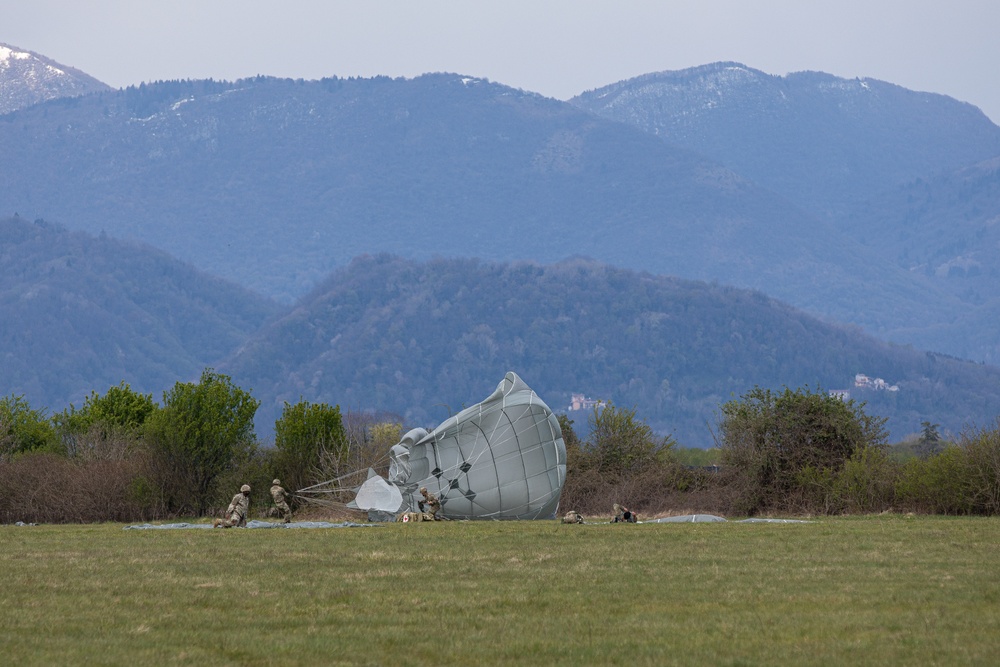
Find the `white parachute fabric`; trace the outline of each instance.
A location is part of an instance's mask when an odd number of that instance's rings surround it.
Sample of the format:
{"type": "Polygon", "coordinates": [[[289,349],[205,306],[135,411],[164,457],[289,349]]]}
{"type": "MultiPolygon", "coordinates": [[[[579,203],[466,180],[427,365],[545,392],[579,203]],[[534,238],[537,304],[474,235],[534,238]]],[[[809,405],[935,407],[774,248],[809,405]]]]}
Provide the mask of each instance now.
{"type": "Polygon", "coordinates": [[[514,372],[508,372],[491,396],[450,418],[429,433],[422,429],[411,430],[391,451],[389,481],[400,489],[405,504],[415,512],[422,497],[418,489],[425,487],[441,501],[440,517],[454,519],[543,519],[555,517],[566,473],[566,452],[558,420],[546,404],[514,372]]]}
{"type": "Polygon", "coordinates": [[[357,490],[355,499],[348,503],[347,506],[354,509],[371,510],[377,510],[394,513],[399,512],[403,504],[403,499],[398,487],[390,484],[371,470],[369,477],[357,490]]]}

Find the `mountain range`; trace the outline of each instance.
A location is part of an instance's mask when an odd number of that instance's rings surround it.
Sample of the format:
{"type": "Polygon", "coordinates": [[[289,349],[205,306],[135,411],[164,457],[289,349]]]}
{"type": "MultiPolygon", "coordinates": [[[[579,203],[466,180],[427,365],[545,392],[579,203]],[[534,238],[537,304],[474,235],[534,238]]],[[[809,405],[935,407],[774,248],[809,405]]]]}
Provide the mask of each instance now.
{"type": "MultiPolygon", "coordinates": [[[[847,81],[816,72],[774,78],[732,62],[623,82],[562,102],[465,75],[432,74],[410,79],[179,81],[66,93],[54,83],[22,82],[47,101],[22,103],[0,117],[0,212],[16,213],[0,251],[19,260],[4,281],[11,323],[2,354],[33,361],[11,387],[54,405],[125,377],[150,392],[214,363],[259,391],[266,423],[285,400],[301,397],[403,413],[417,422],[437,417],[427,404],[473,401],[497,381],[486,376],[514,369],[562,403],[577,390],[642,408],[657,426],[700,442],[717,403],[751,384],[849,386],[855,373],[885,374],[901,391],[866,397],[889,412],[895,433],[911,432],[925,418],[953,429],[999,412],[991,367],[960,362],[949,355],[992,362],[1000,356],[996,298],[997,128],[971,105],[870,80],[847,81]],[[103,288],[104,309],[26,306],[38,284],[71,303],[92,304],[91,291],[103,288]],[[139,294],[156,275],[142,272],[146,264],[169,278],[162,290],[139,294]],[[85,275],[68,274],[92,252],[107,259],[84,264],[85,275]],[[632,293],[657,285],[654,305],[632,293]],[[447,316],[416,308],[422,303],[445,305],[447,316]],[[934,352],[876,342],[861,329],[880,338],[934,352]],[[46,346],[79,354],[41,355],[46,346]],[[687,318],[694,327],[660,325],[687,318]]],[[[0,68],[0,86],[19,80],[0,68]]]]}
{"type": "MultiPolygon", "coordinates": [[[[236,82],[168,82],[47,102],[0,117],[0,138],[9,159],[0,164],[0,209],[58,222],[68,227],[148,242],[198,267],[290,304],[334,269],[360,254],[386,251],[421,260],[437,256],[552,262],[577,254],[624,267],[757,289],[831,320],[856,324],[886,339],[975,359],[992,360],[999,343],[996,330],[969,337],[955,325],[976,308],[921,274],[889,262],[822,216],[813,215],[725,166],[619,122],[606,120],[562,102],[477,79],[440,73],[411,79],[293,81],[262,78],[236,82]],[[978,348],[964,343],[978,338],[987,342],[978,348]]],[[[957,120],[945,113],[942,125],[957,120]]]]}
{"type": "Polygon", "coordinates": [[[976,107],[943,95],[911,91],[893,84],[869,78],[845,79],[820,72],[799,72],[776,77],[735,62],[724,62],[678,71],[652,73],[579,94],[570,103],[599,115],[638,127],[667,141],[713,159],[819,216],[838,217],[858,204],[915,179],[957,169],[1000,155],[1000,130],[976,107]]]}

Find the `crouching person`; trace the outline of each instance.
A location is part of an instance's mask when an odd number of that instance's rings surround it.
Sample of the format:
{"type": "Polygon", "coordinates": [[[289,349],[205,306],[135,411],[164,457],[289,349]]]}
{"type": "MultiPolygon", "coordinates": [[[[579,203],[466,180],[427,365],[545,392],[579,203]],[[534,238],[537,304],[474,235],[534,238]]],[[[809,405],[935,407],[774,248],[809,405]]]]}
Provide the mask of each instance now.
{"type": "Polygon", "coordinates": [[[213,523],[214,528],[220,527],[224,528],[239,527],[246,527],[249,510],[249,499],[251,489],[249,485],[244,484],[241,488],[239,493],[234,496],[226,511],[226,518],[222,519],[216,519],[213,523]]]}

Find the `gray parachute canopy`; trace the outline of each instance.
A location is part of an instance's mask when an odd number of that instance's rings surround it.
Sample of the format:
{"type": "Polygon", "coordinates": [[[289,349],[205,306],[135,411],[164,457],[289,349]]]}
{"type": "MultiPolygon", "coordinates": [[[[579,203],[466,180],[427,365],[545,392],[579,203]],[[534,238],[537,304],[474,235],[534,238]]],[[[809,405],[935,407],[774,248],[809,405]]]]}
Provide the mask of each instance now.
{"type": "Polygon", "coordinates": [[[508,372],[490,396],[447,420],[430,432],[420,428],[411,430],[391,449],[388,483],[399,489],[403,502],[398,508],[370,507],[366,509],[397,510],[417,510],[422,497],[419,490],[424,486],[441,500],[440,517],[455,519],[532,519],[553,518],[556,514],[566,473],[566,452],[558,420],[545,403],[514,372],[508,372]]]}

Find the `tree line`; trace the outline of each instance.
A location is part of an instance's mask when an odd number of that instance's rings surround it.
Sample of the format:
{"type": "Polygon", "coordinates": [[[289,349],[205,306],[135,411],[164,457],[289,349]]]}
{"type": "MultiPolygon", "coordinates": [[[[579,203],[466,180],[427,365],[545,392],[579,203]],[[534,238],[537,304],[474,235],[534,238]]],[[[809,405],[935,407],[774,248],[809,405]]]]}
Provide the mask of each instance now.
{"type": "Polygon", "coordinates": [[[100,395],[93,391],[78,410],[74,405],[50,417],[32,407],[20,396],[13,395],[0,399],[0,519],[4,521],[123,521],[217,514],[234,488],[248,482],[258,493],[270,487],[272,478],[281,477],[290,488],[298,488],[324,473],[321,465],[324,459],[346,459],[349,438],[338,406],[305,403],[288,404],[276,425],[274,448],[264,448],[255,435],[254,417],[260,402],[225,375],[205,368],[198,382],[178,382],[164,394],[162,405],[155,404],[151,394],[139,393],[123,382],[100,395]]]}
{"type": "MultiPolygon", "coordinates": [[[[590,413],[585,429],[562,414],[559,418],[567,453],[567,477],[560,508],[590,515],[607,515],[615,502],[645,514],[709,512],[732,516],[867,513],[891,510],[930,513],[994,515],[1000,513],[1000,418],[985,427],[968,427],[954,442],[943,439],[936,424],[924,422],[921,437],[902,448],[888,446],[884,418],[868,415],[864,404],[805,388],[776,390],[756,388],[723,404],[716,433],[718,465],[691,465],[694,458],[671,437],[658,434],[632,409],[606,404],[590,413]]],[[[122,383],[51,416],[14,394],[0,399],[0,523],[130,521],[218,515],[235,489],[248,482],[257,494],[256,516],[267,514],[269,502],[260,502],[274,477],[292,491],[332,479],[341,480],[340,489],[362,481],[369,466],[385,473],[388,449],[405,429],[400,417],[364,411],[342,414],[339,405],[301,401],[285,405],[274,426],[274,447],[265,446],[257,439],[253,421],[260,402],[226,376],[208,367],[197,382],[179,382],[163,395],[162,404],[122,383]]],[[[334,498],[324,504],[342,511],[344,499],[334,498]]]]}

